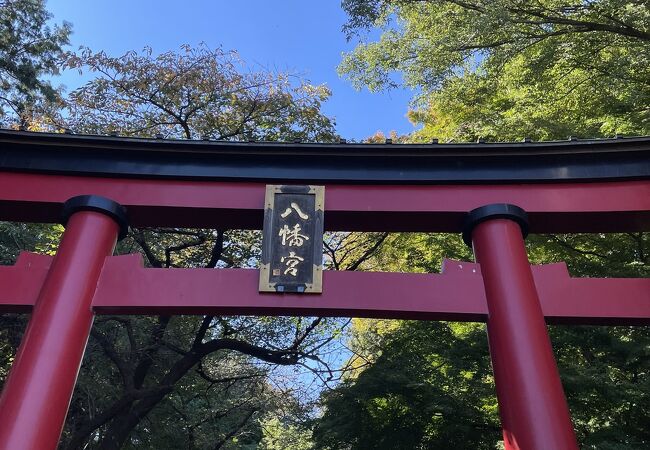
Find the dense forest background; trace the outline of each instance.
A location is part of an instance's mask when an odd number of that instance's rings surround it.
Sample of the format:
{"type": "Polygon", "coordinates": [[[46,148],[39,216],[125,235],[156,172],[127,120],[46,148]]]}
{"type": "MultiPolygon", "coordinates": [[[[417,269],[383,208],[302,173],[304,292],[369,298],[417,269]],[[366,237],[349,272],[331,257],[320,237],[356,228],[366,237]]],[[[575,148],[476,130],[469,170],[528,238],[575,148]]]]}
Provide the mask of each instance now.
{"type": "MultiPolygon", "coordinates": [[[[207,449],[357,449],[500,448],[500,428],[484,324],[303,318],[233,317],[101,317],[95,321],[60,447],[66,449],[170,448],[207,449]]],[[[359,89],[382,90],[404,85],[415,89],[409,116],[418,129],[409,135],[391,136],[397,142],[551,139],[650,135],[650,6],[645,1],[534,1],[342,0],[349,19],[343,31],[358,46],[343,58],[338,71],[359,89]]],[[[0,123],[4,127],[30,130],[194,139],[337,141],[335,122],[320,111],[331,92],[287,73],[254,70],[230,52],[190,45],[160,54],[148,50],[116,56],[83,48],[74,52],[67,48],[70,24],[51,25],[43,0],[0,0],[0,123]],[[54,88],[51,80],[60,70],[79,70],[94,77],[71,93],[54,88]]],[[[650,447],[650,330],[646,327],[553,326],[549,329],[581,447],[597,449],[637,449],[650,447]]],[[[326,236],[324,249],[329,270],[439,271],[442,258],[472,259],[459,236],[438,234],[337,233],[326,236]]],[[[119,244],[118,253],[141,252],[150,267],[255,267],[259,257],[259,234],[248,230],[135,229],[119,244]]],[[[533,235],[527,242],[532,263],[566,261],[573,276],[650,277],[650,239],[643,232],[611,235],[533,235]]],[[[63,229],[59,225],[0,223],[0,264],[11,264],[21,249],[53,254],[63,229]]],[[[8,314],[0,316],[0,384],[6,377],[28,317],[8,314]]],[[[385,139],[380,134],[368,137],[369,142],[385,139]]]]}

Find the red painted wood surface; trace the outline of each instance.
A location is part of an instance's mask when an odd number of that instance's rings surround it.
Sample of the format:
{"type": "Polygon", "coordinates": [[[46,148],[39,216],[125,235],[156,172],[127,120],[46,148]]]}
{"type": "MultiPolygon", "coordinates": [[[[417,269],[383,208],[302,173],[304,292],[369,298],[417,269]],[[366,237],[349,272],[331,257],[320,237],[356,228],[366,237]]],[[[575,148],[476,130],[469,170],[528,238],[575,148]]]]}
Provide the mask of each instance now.
{"type": "Polygon", "coordinates": [[[27,252],[21,252],[16,262],[13,266],[0,266],[0,313],[13,312],[29,312],[35,303],[47,274],[53,258],[50,256],[27,252]]]}
{"type": "MultiPolygon", "coordinates": [[[[621,182],[496,185],[445,185],[427,186],[327,185],[325,193],[325,227],[329,230],[368,231],[409,231],[460,232],[465,213],[475,208],[490,203],[510,203],[524,208],[530,217],[531,232],[650,231],[650,180],[621,182]]],[[[176,180],[117,179],[1,172],[0,177],[0,220],[58,222],[62,203],[72,196],[94,194],[110,198],[127,207],[131,226],[184,226],[211,228],[234,228],[261,229],[265,186],[261,183],[204,182],[176,180]]]]}
{"type": "Polygon", "coordinates": [[[488,310],[487,326],[490,351],[506,450],[579,450],[543,314],[519,224],[509,219],[492,219],[477,225],[472,233],[473,248],[477,260],[481,265],[488,310]]]}
{"type": "Polygon", "coordinates": [[[97,313],[125,313],[150,314],[155,311],[173,314],[218,314],[338,316],[480,321],[485,314],[480,274],[469,264],[441,275],[394,273],[325,271],[323,275],[323,293],[316,295],[258,293],[258,271],[249,269],[144,269],[139,254],[111,258],[107,261],[94,303],[97,313]]]}
{"type": "MultiPolygon", "coordinates": [[[[3,389],[0,399],[0,449],[17,450],[55,449],[58,443],[93,320],[92,301],[105,257],[113,252],[118,232],[118,225],[108,216],[96,212],[82,211],[71,216],[56,256],[39,293],[30,321],[3,389]]],[[[31,268],[28,263],[23,269],[35,284],[44,267],[37,264],[31,268]]],[[[33,292],[33,288],[24,285],[18,287],[33,292]]],[[[39,259],[32,256],[26,259],[33,261],[39,259]]]]}
{"type": "MultiPolygon", "coordinates": [[[[325,271],[323,295],[262,294],[257,291],[258,271],[250,269],[151,269],[143,267],[141,255],[107,257],[93,302],[95,312],[101,314],[199,314],[310,315],[472,321],[486,321],[487,309],[479,264],[445,260],[442,274],[425,274],[325,271]]],[[[564,263],[531,267],[547,323],[598,324],[650,324],[650,279],[570,278],[564,263]]],[[[7,288],[0,290],[0,312],[28,312],[34,303],[52,257],[23,252],[15,266],[0,266],[0,285],[7,288]]]]}

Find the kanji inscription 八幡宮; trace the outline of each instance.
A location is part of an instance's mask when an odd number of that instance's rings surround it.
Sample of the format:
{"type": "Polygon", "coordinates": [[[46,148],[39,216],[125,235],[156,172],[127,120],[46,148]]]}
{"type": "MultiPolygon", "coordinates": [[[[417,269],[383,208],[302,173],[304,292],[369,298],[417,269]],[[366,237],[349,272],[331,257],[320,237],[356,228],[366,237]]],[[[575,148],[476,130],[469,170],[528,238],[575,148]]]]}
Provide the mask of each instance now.
{"type": "Polygon", "coordinates": [[[265,292],[322,293],[322,254],[324,187],[320,186],[268,185],[266,189],[262,253],[259,290],[265,292]]]}

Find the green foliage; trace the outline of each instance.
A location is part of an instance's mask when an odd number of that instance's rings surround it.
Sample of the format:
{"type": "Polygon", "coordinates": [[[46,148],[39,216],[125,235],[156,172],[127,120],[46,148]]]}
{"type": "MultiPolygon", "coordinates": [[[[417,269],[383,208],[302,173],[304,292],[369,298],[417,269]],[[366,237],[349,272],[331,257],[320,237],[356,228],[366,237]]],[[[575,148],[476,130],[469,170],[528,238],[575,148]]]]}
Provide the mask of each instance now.
{"type": "Polygon", "coordinates": [[[20,251],[29,251],[53,255],[55,252],[60,238],[63,231],[63,227],[59,225],[3,222],[0,222],[0,264],[5,265],[10,265],[14,263],[20,251]]]}
{"type": "Polygon", "coordinates": [[[0,0],[0,124],[4,126],[17,123],[24,126],[31,126],[35,107],[41,101],[56,101],[60,96],[50,83],[42,78],[46,75],[58,73],[58,63],[62,55],[61,47],[67,44],[71,28],[70,24],[64,23],[60,26],[49,27],[46,22],[52,17],[46,10],[44,0],[0,0]]]}
{"type": "Polygon", "coordinates": [[[556,357],[581,448],[588,449],[629,449],[646,448],[650,443],[650,431],[647,426],[650,415],[650,380],[648,376],[650,369],[650,332],[647,327],[583,327],[555,326],[550,329],[556,357]]]}
{"type": "Polygon", "coordinates": [[[644,82],[637,69],[647,70],[650,11],[646,2],[610,0],[560,2],[553,0],[526,2],[517,0],[477,1],[462,2],[445,0],[414,1],[410,0],[343,0],[343,6],[350,18],[346,28],[350,36],[366,28],[379,27],[385,32],[378,42],[364,43],[347,55],[341,67],[342,72],[351,76],[354,82],[378,88],[396,84],[387,74],[393,69],[404,73],[406,83],[412,86],[435,87],[461,70],[475,70],[478,64],[488,61],[490,65],[500,66],[522,54],[535,57],[529,61],[533,67],[542,71],[550,67],[556,61],[572,67],[598,71],[609,76],[614,71],[626,71],[633,81],[644,82]],[[632,67],[611,67],[618,58],[631,58],[623,60],[632,67]],[[532,48],[533,54],[525,53],[532,48]]]}
{"type": "Polygon", "coordinates": [[[588,137],[613,136],[617,134],[630,135],[650,133],[650,118],[646,106],[650,98],[650,90],[645,87],[626,84],[579,69],[569,69],[557,66],[541,74],[535,74],[535,81],[527,80],[530,70],[529,63],[522,55],[494,72],[470,73],[447,80],[442,89],[422,97],[409,114],[411,121],[422,125],[422,129],[412,135],[413,141],[426,142],[436,137],[444,141],[472,141],[482,138],[493,141],[514,141],[529,137],[535,140],[565,139],[569,136],[588,137]]]}
{"type": "Polygon", "coordinates": [[[272,416],[262,423],[263,433],[263,437],[257,448],[261,450],[310,450],[314,448],[311,440],[312,434],[310,430],[300,424],[284,423],[277,417],[272,416]]]}
{"type": "Polygon", "coordinates": [[[83,133],[111,133],[152,137],[159,134],[167,138],[238,140],[297,140],[326,142],[335,139],[334,122],[320,112],[321,105],[331,94],[325,86],[314,86],[296,79],[288,74],[249,70],[234,52],[226,52],[220,49],[212,50],[203,45],[196,48],[184,45],[179,52],[166,52],[155,56],[149,47],[140,53],[130,52],[120,57],[111,57],[102,52],[94,53],[85,48],[80,54],[70,54],[65,66],[69,68],[87,69],[97,74],[96,78],[70,94],[67,112],[54,120],[59,125],[83,133]]]}
{"type": "MultiPolygon", "coordinates": [[[[165,335],[170,342],[151,356],[154,360],[149,368],[145,382],[135,393],[136,399],[144,400],[161,390],[166,393],[148,413],[145,423],[135,425],[125,441],[112,443],[110,433],[122,432],[129,410],[125,410],[110,421],[94,430],[89,448],[153,448],[215,448],[218,442],[224,450],[244,448],[242,444],[258,442],[261,432],[255,418],[279,407],[277,395],[266,382],[267,370],[246,356],[231,352],[217,352],[203,359],[196,370],[188,371],[174,387],[165,387],[165,380],[178,359],[178,352],[186,345],[182,337],[196,335],[196,320],[177,316],[168,323],[165,335]]],[[[122,368],[131,367],[127,352],[133,350],[135,361],[146,351],[137,345],[144,343],[160,323],[156,318],[142,317],[128,320],[121,318],[99,318],[88,347],[77,388],[77,393],[72,402],[63,443],[68,448],[77,448],[83,440],[79,434],[88,424],[88,416],[101,418],[117,405],[126,401],[129,393],[116,388],[129,382],[114,363],[122,360],[122,368]],[[114,361],[107,360],[105,351],[114,348],[114,361]],[[128,330],[133,335],[131,342],[126,335],[128,330]]],[[[139,404],[135,400],[129,409],[137,412],[139,404]]]]}
{"type": "MultiPolygon", "coordinates": [[[[499,420],[484,326],[479,324],[382,321],[357,319],[354,324],[349,343],[353,355],[349,364],[353,369],[341,385],[323,396],[325,412],[316,423],[314,434],[316,449],[412,448],[495,448],[500,442],[499,420]]],[[[650,441],[650,434],[644,425],[650,416],[650,331],[645,327],[551,326],[549,330],[581,448],[644,448],[650,441]]],[[[573,276],[648,277],[650,235],[633,233],[611,235],[534,235],[529,238],[529,255],[533,263],[566,261],[573,276]]],[[[383,270],[400,270],[412,265],[416,271],[436,272],[442,257],[467,258],[467,250],[457,236],[410,234],[391,235],[388,242],[372,260],[383,270]]]]}
{"type": "Polygon", "coordinates": [[[424,127],[413,138],[422,142],[436,138],[453,141],[483,138],[491,140],[516,140],[527,136],[536,139],[558,139],[572,135],[590,137],[650,133],[650,83],[650,9],[647,2],[602,0],[592,2],[547,0],[536,2],[513,0],[459,2],[440,0],[421,1],[399,0],[347,0],[342,3],[351,17],[346,28],[351,36],[371,27],[381,28],[383,33],[377,42],[361,42],[354,51],[346,55],[339,69],[359,88],[365,86],[372,90],[397,86],[401,81],[394,74],[400,74],[405,85],[420,89],[421,95],[414,102],[411,119],[424,127]]]}
{"type": "MultiPolygon", "coordinates": [[[[481,324],[451,324],[439,322],[410,322],[355,319],[349,334],[348,346],[353,353],[346,367],[346,377],[340,386],[324,395],[325,414],[315,423],[314,440],[316,448],[332,449],[418,448],[492,448],[499,439],[499,427],[484,329],[481,324]]],[[[442,258],[468,259],[471,255],[459,236],[442,234],[401,233],[388,235],[384,243],[365,265],[372,270],[406,272],[439,272],[442,258]]]]}
{"type": "Polygon", "coordinates": [[[529,259],[535,264],[559,262],[565,261],[572,276],[608,277],[630,277],[647,278],[650,274],[650,256],[648,252],[650,245],[650,234],[638,232],[634,233],[608,234],[599,233],[566,235],[532,235],[527,239],[529,259]]]}
{"type": "Polygon", "coordinates": [[[499,424],[492,390],[490,366],[484,329],[477,325],[451,325],[440,322],[405,322],[387,338],[382,347],[382,353],[375,363],[352,380],[347,381],[324,397],[328,409],[314,431],[316,448],[339,449],[347,448],[360,449],[393,448],[464,448],[491,449],[499,438],[499,424]]]}

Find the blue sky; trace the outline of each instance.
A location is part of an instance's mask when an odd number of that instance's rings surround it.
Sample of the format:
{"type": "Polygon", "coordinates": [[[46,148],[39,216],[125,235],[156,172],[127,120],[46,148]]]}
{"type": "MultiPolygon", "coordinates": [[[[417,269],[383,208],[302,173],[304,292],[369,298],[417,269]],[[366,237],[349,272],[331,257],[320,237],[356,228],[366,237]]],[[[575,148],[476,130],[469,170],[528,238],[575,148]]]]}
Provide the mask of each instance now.
{"type": "MultiPolygon", "coordinates": [[[[48,0],[47,7],[53,13],[55,22],[67,21],[73,24],[71,47],[75,49],[82,45],[117,56],[131,50],[138,50],[150,45],[156,53],[178,49],[183,44],[196,45],[204,41],[211,48],[221,47],[226,50],[237,50],[245,62],[265,68],[296,73],[316,84],[326,84],[334,94],[322,109],[326,114],[336,119],[337,129],[341,136],[350,139],[362,139],[380,130],[387,133],[395,129],[399,134],[410,132],[413,128],[405,116],[412,93],[406,89],[377,94],[354,90],[348,81],[339,77],[336,72],[342,53],[353,49],[354,43],[347,43],[341,28],[346,19],[338,0],[241,0],[237,1],[215,0],[158,1],[150,0],[48,0]]],[[[71,89],[81,83],[77,72],[70,72],[55,80],[71,89]]]]}

